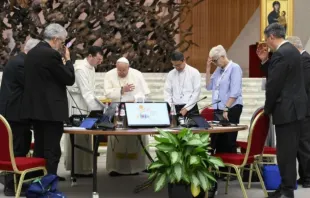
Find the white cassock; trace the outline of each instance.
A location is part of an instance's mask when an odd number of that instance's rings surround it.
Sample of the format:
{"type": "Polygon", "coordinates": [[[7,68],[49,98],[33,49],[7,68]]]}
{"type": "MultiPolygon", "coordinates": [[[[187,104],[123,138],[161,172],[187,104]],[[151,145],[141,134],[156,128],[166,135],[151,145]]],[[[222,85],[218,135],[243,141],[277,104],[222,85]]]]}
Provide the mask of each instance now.
{"type": "Polygon", "coordinates": [[[165,82],[164,91],[164,100],[170,104],[172,103],[178,105],[184,105],[185,103],[184,109],[185,107],[188,111],[192,109],[195,105],[195,101],[198,101],[200,96],[201,88],[201,75],[197,69],[193,67],[186,64],[185,68],[180,72],[175,69],[171,70],[168,74],[165,82]]]}
{"type": "MultiPolygon", "coordinates": [[[[88,63],[87,59],[82,60],[77,60],[74,65],[75,73],[75,85],[68,87],[68,89],[77,104],[76,105],[69,94],[67,94],[69,105],[69,112],[70,116],[74,114],[76,115],[80,115],[80,111],[72,106],[78,106],[81,110],[83,114],[89,114],[83,110],[89,111],[94,110],[101,110],[102,108],[100,104],[95,100],[95,68],[88,63]]],[[[92,155],[83,151],[79,149],[75,148],[75,160],[74,165],[76,174],[92,174],[92,155]]],[[[67,133],[65,136],[65,166],[67,170],[71,170],[71,146],[70,137],[67,133]]],[[[75,144],[85,147],[92,150],[92,136],[88,135],[75,135],[75,144]]]]}
{"type": "MultiPolygon", "coordinates": [[[[140,172],[146,169],[147,158],[136,136],[117,136],[117,139],[113,136],[109,136],[108,140],[107,159],[107,163],[106,168],[108,172],[114,171],[123,174],[130,174],[140,172]]],[[[136,95],[142,95],[144,96],[150,93],[150,91],[147,85],[141,72],[133,68],[129,68],[128,75],[124,78],[120,78],[117,73],[117,69],[115,68],[106,73],[104,81],[104,86],[105,94],[107,98],[112,99],[112,102],[120,102],[120,98],[122,102],[130,101],[134,101],[136,95]],[[135,90],[131,92],[128,92],[121,96],[121,87],[127,84],[134,84],[135,90]]],[[[143,144],[147,146],[148,142],[148,136],[142,136],[143,144]]]]}

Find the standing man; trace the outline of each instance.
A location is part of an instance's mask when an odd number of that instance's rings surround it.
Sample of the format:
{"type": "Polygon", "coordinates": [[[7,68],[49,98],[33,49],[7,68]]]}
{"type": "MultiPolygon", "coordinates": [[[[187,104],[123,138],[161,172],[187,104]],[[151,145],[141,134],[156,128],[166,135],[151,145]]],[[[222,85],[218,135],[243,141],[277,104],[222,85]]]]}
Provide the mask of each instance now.
{"type": "MultiPolygon", "coordinates": [[[[106,97],[112,100],[112,102],[131,102],[135,101],[136,96],[144,97],[150,93],[150,91],[147,85],[141,72],[135,69],[129,67],[129,61],[123,57],[118,59],[116,63],[116,68],[113,69],[106,73],[104,81],[104,88],[106,97]]],[[[136,174],[146,169],[146,157],[141,146],[138,141],[137,137],[133,136],[128,137],[122,136],[109,136],[108,139],[107,162],[107,170],[110,176],[114,176],[129,175],[136,174]]],[[[148,141],[147,137],[143,135],[142,140],[144,145],[146,145],[148,141]]]]}
{"type": "Polygon", "coordinates": [[[297,175],[296,170],[296,160],[299,142],[299,138],[302,131],[303,122],[307,112],[307,97],[304,84],[303,69],[301,64],[300,53],[294,46],[285,40],[285,30],[283,26],[277,23],[267,26],[264,32],[265,36],[265,40],[269,48],[274,51],[272,57],[268,61],[268,50],[261,50],[257,51],[258,56],[261,60],[263,64],[267,64],[268,72],[268,77],[266,87],[266,98],[264,110],[265,114],[272,115],[274,125],[276,129],[277,155],[277,159],[282,180],[281,184],[278,190],[271,195],[272,198],[293,198],[297,175]]]}
{"type": "MultiPolygon", "coordinates": [[[[71,93],[68,95],[69,101],[69,112],[72,116],[72,114],[80,114],[80,111],[84,111],[101,110],[102,106],[96,101],[95,90],[95,67],[101,63],[103,59],[102,50],[99,46],[91,46],[88,50],[88,56],[84,59],[75,61],[74,67],[75,73],[75,84],[67,89],[71,93]],[[76,108],[72,108],[72,106],[77,106],[76,108]]],[[[84,151],[79,149],[75,149],[75,156],[74,169],[77,176],[92,176],[92,155],[84,151]]],[[[91,136],[87,135],[76,135],[75,138],[75,143],[79,145],[87,148],[92,150],[92,141],[91,136]]],[[[69,135],[66,135],[66,145],[65,166],[67,170],[71,170],[71,145],[69,135]]]]}
{"type": "Polygon", "coordinates": [[[287,38],[289,42],[293,44],[299,51],[301,55],[301,63],[303,67],[303,71],[306,91],[308,98],[307,115],[304,121],[302,134],[301,132],[300,137],[299,148],[298,152],[297,157],[299,164],[299,175],[300,177],[297,183],[301,185],[305,188],[310,188],[310,57],[309,53],[304,50],[302,43],[299,37],[293,36],[287,38]]]}
{"type": "Polygon", "coordinates": [[[180,52],[176,51],[171,54],[171,62],[173,65],[174,69],[169,72],[167,76],[164,88],[164,99],[167,103],[175,105],[176,113],[180,113],[182,116],[186,116],[191,112],[195,114],[199,113],[198,107],[196,103],[195,103],[199,98],[201,90],[201,75],[197,69],[187,64],[184,58],[184,55],[180,52]]]}
{"type": "MultiPolygon", "coordinates": [[[[27,53],[41,41],[36,39],[30,38],[26,43],[22,52],[15,56],[10,59],[6,65],[3,72],[0,93],[0,112],[8,121],[10,125],[13,135],[13,141],[14,157],[26,157],[30,149],[32,134],[30,128],[30,123],[26,121],[20,119],[20,111],[21,105],[22,95],[24,91],[24,60],[27,53]]],[[[4,193],[7,196],[15,196],[13,174],[12,174],[6,176],[6,180],[5,184],[4,193]]]]}
{"type": "Polygon", "coordinates": [[[46,27],[43,34],[44,41],[42,41],[27,54],[25,61],[25,87],[22,101],[21,112],[21,117],[32,121],[34,129],[34,137],[35,141],[34,152],[34,157],[46,158],[46,167],[49,174],[57,174],[58,165],[61,154],[60,141],[64,130],[63,126],[63,122],[68,119],[68,103],[66,91],[66,86],[74,84],[75,80],[74,69],[70,59],[70,55],[69,50],[63,45],[67,36],[67,32],[63,26],[53,23],[46,27]]]}

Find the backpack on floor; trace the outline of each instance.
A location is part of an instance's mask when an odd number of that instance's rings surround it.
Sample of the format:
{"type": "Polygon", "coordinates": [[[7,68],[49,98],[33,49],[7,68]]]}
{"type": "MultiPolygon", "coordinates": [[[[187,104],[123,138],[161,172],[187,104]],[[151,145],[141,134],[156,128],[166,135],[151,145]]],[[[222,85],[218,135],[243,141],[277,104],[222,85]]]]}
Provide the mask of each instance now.
{"type": "Polygon", "coordinates": [[[66,196],[62,193],[57,190],[58,178],[58,177],[59,176],[50,174],[45,176],[40,179],[34,180],[27,190],[26,197],[29,198],[66,198],[66,196]]]}

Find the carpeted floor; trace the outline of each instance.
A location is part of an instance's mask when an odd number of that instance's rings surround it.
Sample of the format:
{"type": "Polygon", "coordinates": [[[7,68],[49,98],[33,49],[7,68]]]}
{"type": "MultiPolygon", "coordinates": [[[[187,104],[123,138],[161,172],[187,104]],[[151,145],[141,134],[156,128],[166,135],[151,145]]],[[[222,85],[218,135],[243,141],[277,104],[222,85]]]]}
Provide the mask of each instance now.
{"type": "MultiPolygon", "coordinates": [[[[168,194],[166,188],[156,194],[153,190],[153,186],[137,194],[134,193],[133,190],[135,186],[140,184],[147,180],[147,173],[141,173],[140,175],[136,176],[117,177],[113,178],[109,177],[105,169],[105,156],[100,156],[99,161],[98,186],[100,198],[168,198],[168,194]]],[[[70,176],[70,172],[64,170],[63,159],[62,159],[59,166],[59,175],[66,177],[67,181],[61,182],[59,184],[59,190],[65,193],[68,198],[92,198],[92,178],[82,178],[78,179],[77,185],[71,188],[70,176]]],[[[223,182],[219,182],[219,192],[216,198],[243,198],[242,193],[238,181],[232,181],[229,190],[228,195],[225,195],[224,191],[225,183],[223,182]]],[[[250,198],[263,198],[264,196],[263,192],[260,187],[260,183],[254,183],[251,189],[247,190],[248,196],[250,198]]],[[[310,189],[304,189],[300,187],[295,193],[295,198],[309,198],[310,189]]],[[[4,198],[3,187],[0,183],[0,198],[4,198]]]]}

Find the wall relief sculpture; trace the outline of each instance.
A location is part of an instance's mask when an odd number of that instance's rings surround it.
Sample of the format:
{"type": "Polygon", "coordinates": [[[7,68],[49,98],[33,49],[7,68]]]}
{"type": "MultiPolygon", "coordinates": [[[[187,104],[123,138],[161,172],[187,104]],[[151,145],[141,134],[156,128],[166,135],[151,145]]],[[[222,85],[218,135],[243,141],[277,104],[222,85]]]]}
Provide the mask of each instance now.
{"type": "Polygon", "coordinates": [[[180,32],[179,26],[185,19],[187,14],[197,5],[204,0],[103,0],[10,0],[8,1],[0,1],[0,15],[1,19],[0,28],[2,34],[8,30],[12,30],[12,34],[11,39],[14,39],[15,44],[12,50],[9,48],[10,38],[0,37],[1,58],[3,62],[11,55],[16,54],[28,35],[35,38],[41,38],[42,29],[48,24],[54,22],[65,26],[69,34],[67,42],[73,43],[70,49],[74,59],[85,57],[88,46],[95,45],[102,46],[104,54],[104,61],[97,69],[97,71],[103,72],[113,68],[116,61],[120,56],[126,56],[130,61],[132,67],[138,69],[143,72],[164,72],[169,71],[172,67],[169,58],[169,54],[177,48],[184,53],[192,44],[198,46],[186,37],[191,34],[191,27],[187,30],[180,32]],[[180,35],[178,45],[176,42],[177,35],[180,35]]]}

